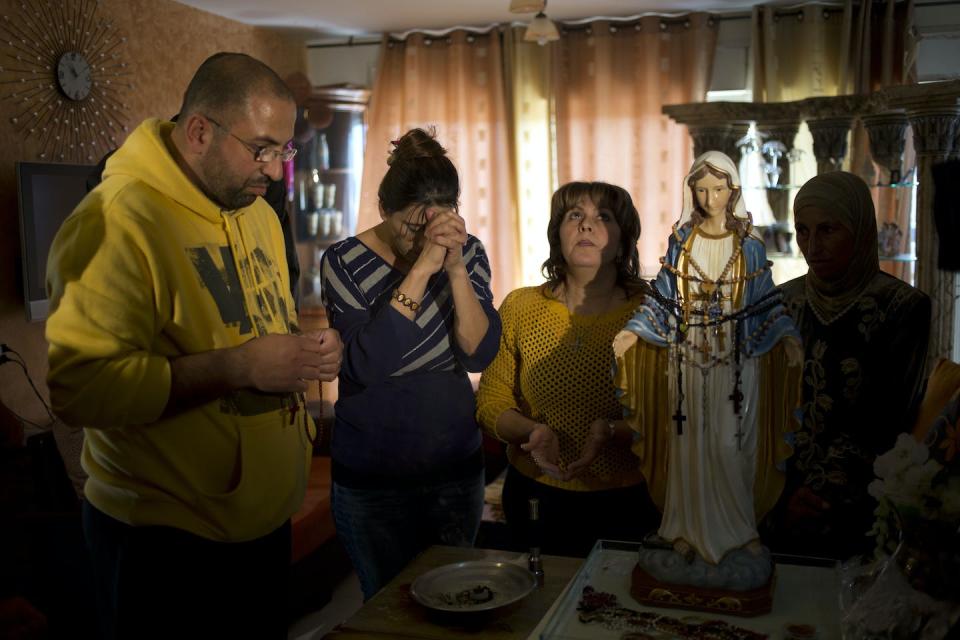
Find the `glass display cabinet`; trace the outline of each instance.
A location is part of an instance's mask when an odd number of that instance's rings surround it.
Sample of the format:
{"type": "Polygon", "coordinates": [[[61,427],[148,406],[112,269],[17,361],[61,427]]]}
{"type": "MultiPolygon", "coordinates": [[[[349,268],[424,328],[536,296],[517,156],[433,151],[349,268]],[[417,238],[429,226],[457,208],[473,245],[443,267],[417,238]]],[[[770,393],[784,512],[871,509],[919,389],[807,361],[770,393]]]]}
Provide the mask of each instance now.
{"type": "MultiPolygon", "coordinates": [[[[297,131],[294,142],[298,149],[291,181],[287,183],[293,230],[301,271],[299,286],[300,297],[299,320],[301,329],[308,332],[328,326],[321,298],[320,261],[325,250],[336,242],[356,234],[366,132],[366,111],[370,93],[368,89],[349,85],[315,86],[300,120],[303,129],[297,131]]],[[[334,381],[320,385],[310,384],[306,396],[309,409],[327,432],[323,439],[327,442],[333,415],[333,406],[338,394],[338,382],[334,381]]]]}
{"type": "Polygon", "coordinates": [[[309,126],[294,140],[299,152],[295,158],[292,189],[292,219],[301,269],[300,288],[300,315],[324,314],[320,296],[320,260],[325,250],[334,243],[356,233],[366,127],[365,116],[370,90],[348,85],[314,87],[303,118],[309,126]]]}

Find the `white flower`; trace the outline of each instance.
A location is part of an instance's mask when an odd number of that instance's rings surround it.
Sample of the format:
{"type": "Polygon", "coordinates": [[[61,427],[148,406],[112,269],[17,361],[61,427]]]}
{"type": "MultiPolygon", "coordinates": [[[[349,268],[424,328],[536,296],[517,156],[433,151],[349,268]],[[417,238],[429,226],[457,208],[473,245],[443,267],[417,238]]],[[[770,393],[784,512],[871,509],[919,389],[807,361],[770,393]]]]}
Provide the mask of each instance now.
{"type": "Polygon", "coordinates": [[[875,479],[868,485],[867,490],[869,494],[876,499],[879,500],[886,496],[884,482],[883,480],[875,479]]]}
{"type": "Polygon", "coordinates": [[[890,450],[876,458],[874,464],[874,472],[879,478],[887,479],[901,474],[912,465],[921,465],[929,458],[929,452],[927,446],[918,442],[909,434],[903,433],[898,436],[895,446],[890,450]]]}
{"type": "Polygon", "coordinates": [[[932,480],[944,468],[937,461],[928,459],[920,466],[911,466],[905,471],[903,479],[907,489],[920,496],[930,493],[932,480]]]}
{"type": "Polygon", "coordinates": [[[923,464],[929,457],[929,446],[917,441],[911,434],[903,433],[898,436],[897,444],[902,442],[904,446],[908,448],[911,463],[918,465],[923,464]]]}

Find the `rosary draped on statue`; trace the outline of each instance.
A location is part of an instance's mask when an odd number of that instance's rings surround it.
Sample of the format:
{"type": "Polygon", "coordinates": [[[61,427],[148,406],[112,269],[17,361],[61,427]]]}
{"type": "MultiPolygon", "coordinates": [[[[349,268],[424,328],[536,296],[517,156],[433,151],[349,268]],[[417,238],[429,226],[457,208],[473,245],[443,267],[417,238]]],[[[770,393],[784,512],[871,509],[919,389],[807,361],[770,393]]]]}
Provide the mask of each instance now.
{"type": "Polygon", "coordinates": [[[798,404],[800,366],[800,338],[773,284],[763,242],[752,235],[751,218],[744,208],[738,171],[727,155],[713,151],[698,157],[684,182],[684,209],[671,234],[654,288],[613,343],[617,361],[616,382],[627,420],[638,433],[633,450],[640,458],[652,497],[664,514],[658,536],[676,551],[659,555],[676,570],[656,576],[661,580],[721,588],[753,588],[769,579],[769,553],[759,545],[756,521],[774,505],[783,487],[784,460],[791,454],[790,437],[796,426],[793,411],[798,404]],[[745,562],[757,568],[743,569],[745,562]],[[727,572],[724,563],[735,566],[727,572]]]}

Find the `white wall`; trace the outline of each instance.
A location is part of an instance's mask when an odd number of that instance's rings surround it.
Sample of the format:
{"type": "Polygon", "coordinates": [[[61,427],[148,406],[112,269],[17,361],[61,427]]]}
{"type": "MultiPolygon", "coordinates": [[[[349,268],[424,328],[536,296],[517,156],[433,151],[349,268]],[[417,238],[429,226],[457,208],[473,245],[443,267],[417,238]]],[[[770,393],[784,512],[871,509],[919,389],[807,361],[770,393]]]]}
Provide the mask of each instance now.
{"type": "Polygon", "coordinates": [[[939,80],[960,78],[960,4],[928,6],[920,5],[916,7],[915,21],[917,30],[921,38],[918,47],[917,68],[919,81],[939,80]]]}
{"type": "Polygon", "coordinates": [[[333,46],[318,48],[308,48],[307,63],[307,72],[312,84],[318,86],[346,83],[372,88],[379,54],[379,40],[370,41],[366,40],[361,43],[351,45],[333,46]]]}
{"type": "Polygon", "coordinates": [[[719,28],[716,51],[713,64],[710,91],[736,91],[743,90],[749,86],[748,69],[751,35],[751,21],[749,16],[724,19],[719,22],[719,28]]]}

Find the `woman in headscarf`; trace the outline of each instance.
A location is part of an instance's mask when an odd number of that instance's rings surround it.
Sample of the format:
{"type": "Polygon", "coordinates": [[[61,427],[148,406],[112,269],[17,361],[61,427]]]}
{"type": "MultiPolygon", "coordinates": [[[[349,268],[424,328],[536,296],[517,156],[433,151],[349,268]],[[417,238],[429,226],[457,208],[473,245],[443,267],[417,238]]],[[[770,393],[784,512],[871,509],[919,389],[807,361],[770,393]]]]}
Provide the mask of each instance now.
{"type": "Polygon", "coordinates": [[[874,502],[865,489],[874,476],[872,466],[876,455],[893,447],[898,433],[908,431],[921,392],[930,326],[931,303],[928,295],[879,270],[877,226],[871,192],[863,180],[848,172],[830,172],[811,179],[800,189],[794,204],[797,241],[810,269],[806,275],[783,284],[785,302],[801,333],[805,349],[801,428],[796,435],[794,456],[789,460],[787,484],[775,521],[775,550],[840,558],[871,550],[873,540],[866,535],[873,521],[874,502]]]}
{"type": "Polygon", "coordinates": [[[719,564],[726,554],[743,546],[759,553],[757,522],[776,502],[783,486],[783,462],[790,453],[788,438],[795,425],[791,415],[797,404],[801,350],[796,329],[780,303],[780,293],[774,288],[762,241],[751,235],[751,218],[745,210],[736,166],[726,155],[712,150],[696,159],[684,183],[684,209],[671,235],[653,295],[648,296],[613,344],[617,363],[616,382],[633,428],[639,433],[634,449],[641,461],[653,498],[664,514],[659,534],[690,561],[697,555],[710,564],[719,564]]]}

